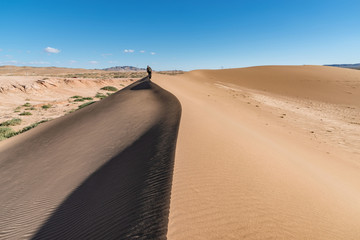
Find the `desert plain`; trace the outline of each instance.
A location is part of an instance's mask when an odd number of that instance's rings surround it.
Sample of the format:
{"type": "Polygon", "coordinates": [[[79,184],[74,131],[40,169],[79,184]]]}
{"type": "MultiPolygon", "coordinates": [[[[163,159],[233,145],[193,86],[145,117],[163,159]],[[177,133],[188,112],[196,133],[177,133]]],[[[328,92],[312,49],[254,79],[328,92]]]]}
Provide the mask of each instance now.
{"type": "Polygon", "coordinates": [[[198,70],[176,74],[154,73],[151,82],[141,73],[119,77],[99,70],[43,69],[20,69],[13,67],[0,69],[0,123],[16,118],[21,119],[21,123],[12,127],[15,132],[40,121],[47,121],[25,132],[0,141],[0,239],[208,239],[360,239],[360,71],[326,66],[261,66],[256,67],[218,70],[198,70]],[[109,86],[117,88],[118,92],[102,89],[109,86]],[[82,107],[78,106],[89,102],[95,102],[82,107]],[[27,111],[32,115],[18,115],[27,111]]]}

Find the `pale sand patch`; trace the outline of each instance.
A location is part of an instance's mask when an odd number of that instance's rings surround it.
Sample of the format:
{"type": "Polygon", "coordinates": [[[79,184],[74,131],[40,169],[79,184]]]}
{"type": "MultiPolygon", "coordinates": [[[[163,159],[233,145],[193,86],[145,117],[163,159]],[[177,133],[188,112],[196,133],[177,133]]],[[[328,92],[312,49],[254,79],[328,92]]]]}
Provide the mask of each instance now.
{"type": "Polygon", "coordinates": [[[242,94],[248,94],[249,99],[254,100],[257,104],[262,105],[264,104],[271,107],[270,111],[292,124],[296,127],[312,132],[316,138],[323,138],[317,140],[325,142],[330,141],[332,145],[338,145],[351,152],[360,154],[360,119],[359,108],[354,106],[346,106],[320,102],[320,101],[305,99],[287,97],[246,88],[242,88],[233,84],[221,83],[215,83],[215,86],[229,90],[238,92],[242,94]],[[322,134],[315,133],[312,129],[319,129],[322,134]]]}
{"type": "Polygon", "coordinates": [[[44,120],[57,118],[77,109],[79,105],[83,104],[90,101],[99,101],[100,99],[94,97],[98,92],[106,96],[114,92],[99,90],[105,86],[113,86],[118,89],[122,89],[138,79],[125,78],[101,79],[75,78],[54,77],[46,76],[0,76],[0,123],[14,118],[18,118],[22,119],[21,125],[11,127],[16,131],[33,123],[44,120]],[[71,97],[75,95],[94,98],[92,100],[88,100],[81,102],[76,102],[71,97]],[[19,116],[23,112],[29,112],[33,115],[25,116],[19,116]],[[28,103],[35,109],[30,109],[22,105],[28,103]],[[50,109],[43,109],[42,105],[51,105],[50,109]]]}

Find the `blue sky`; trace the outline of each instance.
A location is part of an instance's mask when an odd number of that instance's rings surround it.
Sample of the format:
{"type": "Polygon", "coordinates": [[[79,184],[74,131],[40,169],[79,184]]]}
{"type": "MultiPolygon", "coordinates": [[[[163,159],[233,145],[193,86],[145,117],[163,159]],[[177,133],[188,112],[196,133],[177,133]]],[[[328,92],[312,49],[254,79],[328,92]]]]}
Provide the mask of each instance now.
{"type": "Polygon", "coordinates": [[[157,1],[135,1],[55,0],[0,0],[0,65],[77,67],[88,68],[102,68],[119,65],[128,65],[144,67],[148,64],[156,70],[181,69],[185,70],[227,68],[263,65],[288,65],[346,63],[360,63],[360,1],[302,0],[273,1],[269,0],[207,1],[186,0],[178,1],[169,0],[157,1]]]}

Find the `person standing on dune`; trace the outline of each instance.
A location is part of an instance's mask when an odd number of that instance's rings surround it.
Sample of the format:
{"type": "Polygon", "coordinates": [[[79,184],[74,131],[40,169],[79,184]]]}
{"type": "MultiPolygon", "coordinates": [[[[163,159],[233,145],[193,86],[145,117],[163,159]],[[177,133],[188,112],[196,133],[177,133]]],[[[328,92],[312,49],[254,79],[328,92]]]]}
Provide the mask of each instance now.
{"type": "Polygon", "coordinates": [[[148,64],[147,67],[147,71],[149,79],[150,80],[151,80],[152,74],[152,70],[150,66],[148,64]]]}

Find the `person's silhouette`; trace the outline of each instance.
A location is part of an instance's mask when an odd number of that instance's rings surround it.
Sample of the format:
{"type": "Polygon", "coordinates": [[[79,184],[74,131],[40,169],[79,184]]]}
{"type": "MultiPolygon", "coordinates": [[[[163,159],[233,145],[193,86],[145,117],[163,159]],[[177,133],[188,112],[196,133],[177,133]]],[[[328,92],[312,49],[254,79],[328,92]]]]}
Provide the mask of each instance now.
{"type": "Polygon", "coordinates": [[[152,74],[152,70],[150,66],[148,64],[147,67],[147,71],[149,79],[150,80],[151,80],[152,74]]]}

